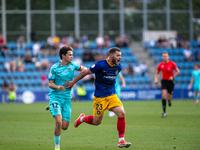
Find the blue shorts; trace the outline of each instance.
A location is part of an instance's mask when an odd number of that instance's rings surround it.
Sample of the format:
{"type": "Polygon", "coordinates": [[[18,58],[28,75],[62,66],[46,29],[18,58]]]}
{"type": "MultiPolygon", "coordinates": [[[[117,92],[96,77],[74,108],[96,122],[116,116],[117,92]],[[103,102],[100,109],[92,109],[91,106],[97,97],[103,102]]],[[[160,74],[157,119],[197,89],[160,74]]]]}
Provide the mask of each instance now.
{"type": "Polygon", "coordinates": [[[71,116],[71,98],[63,98],[51,97],[50,95],[50,102],[49,107],[50,105],[50,111],[53,116],[53,119],[55,115],[62,115],[62,119],[66,120],[66,121],[70,122],[71,116]]]}

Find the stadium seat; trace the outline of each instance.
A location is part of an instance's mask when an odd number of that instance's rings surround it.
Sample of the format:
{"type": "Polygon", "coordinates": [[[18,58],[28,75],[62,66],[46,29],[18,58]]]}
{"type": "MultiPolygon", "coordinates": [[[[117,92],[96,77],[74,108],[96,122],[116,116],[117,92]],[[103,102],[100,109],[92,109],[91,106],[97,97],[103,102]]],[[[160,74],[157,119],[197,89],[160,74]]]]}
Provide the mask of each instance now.
{"type": "Polygon", "coordinates": [[[17,47],[15,42],[9,42],[7,45],[9,49],[15,49],[17,47]]]}

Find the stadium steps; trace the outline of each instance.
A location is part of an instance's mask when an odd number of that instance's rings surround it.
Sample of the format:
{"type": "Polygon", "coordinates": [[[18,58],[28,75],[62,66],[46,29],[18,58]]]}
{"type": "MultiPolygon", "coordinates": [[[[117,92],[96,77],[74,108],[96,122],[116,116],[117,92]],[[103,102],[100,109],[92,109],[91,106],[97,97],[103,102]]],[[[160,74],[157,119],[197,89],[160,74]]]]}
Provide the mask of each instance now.
{"type": "Polygon", "coordinates": [[[132,44],[131,42],[130,48],[135,56],[136,56],[137,60],[139,60],[142,64],[142,62],[146,62],[147,66],[148,64],[149,71],[149,75],[151,79],[151,81],[154,81],[154,79],[156,68],[157,67],[155,63],[154,63],[152,59],[147,52],[143,46],[141,42],[133,42],[132,44]]]}

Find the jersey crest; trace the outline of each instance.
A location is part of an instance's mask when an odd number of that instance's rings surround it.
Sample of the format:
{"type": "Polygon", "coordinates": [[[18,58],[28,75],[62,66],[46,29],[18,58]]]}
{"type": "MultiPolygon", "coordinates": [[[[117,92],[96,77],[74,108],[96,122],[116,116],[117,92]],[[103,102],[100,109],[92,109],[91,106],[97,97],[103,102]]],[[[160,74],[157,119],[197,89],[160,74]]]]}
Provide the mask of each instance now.
{"type": "Polygon", "coordinates": [[[115,72],[115,74],[116,76],[119,72],[117,69],[115,72]]]}

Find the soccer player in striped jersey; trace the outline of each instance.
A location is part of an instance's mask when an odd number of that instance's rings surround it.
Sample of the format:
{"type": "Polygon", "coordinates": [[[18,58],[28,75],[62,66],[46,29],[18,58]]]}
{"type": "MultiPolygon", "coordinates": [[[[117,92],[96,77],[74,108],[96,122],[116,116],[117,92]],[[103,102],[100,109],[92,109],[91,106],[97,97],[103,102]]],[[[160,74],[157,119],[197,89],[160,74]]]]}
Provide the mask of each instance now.
{"type": "MultiPolygon", "coordinates": [[[[119,79],[121,79],[122,84],[122,88],[125,88],[126,84],[123,76],[121,72],[119,72],[119,73],[116,77],[116,82],[115,87],[116,93],[119,99],[120,99],[120,95],[121,89],[119,79]]],[[[111,111],[109,111],[109,117],[114,117],[115,115],[115,113],[111,111]]]]}
{"type": "Polygon", "coordinates": [[[101,122],[103,118],[104,112],[105,112],[107,108],[109,111],[113,111],[118,117],[117,123],[117,127],[119,138],[118,147],[123,148],[121,147],[125,147],[127,148],[131,146],[131,142],[126,142],[124,138],[125,128],[125,113],[124,108],[116,93],[115,87],[116,77],[118,74],[122,69],[121,65],[119,64],[121,57],[121,51],[118,47],[114,47],[109,50],[109,58],[104,60],[99,61],[93,65],[85,71],[82,71],[74,80],[69,82],[67,81],[66,83],[67,87],[72,87],[74,84],[85,76],[89,74],[95,73],[95,91],[93,101],[93,115],[86,116],[82,113],[77,119],[74,124],[76,128],[81,124],[84,122],[88,124],[95,125],[99,125],[101,122]]]}

